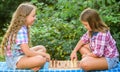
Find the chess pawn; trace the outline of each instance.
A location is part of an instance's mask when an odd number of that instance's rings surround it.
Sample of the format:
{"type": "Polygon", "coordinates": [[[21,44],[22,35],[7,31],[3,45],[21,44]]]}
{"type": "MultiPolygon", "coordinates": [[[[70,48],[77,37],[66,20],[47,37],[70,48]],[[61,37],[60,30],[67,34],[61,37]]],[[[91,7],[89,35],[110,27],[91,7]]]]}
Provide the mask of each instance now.
{"type": "Polygon", "coordinates": [[[62,68],[63,66],[62,62],[64,61],[60,61],[59,63],[59,67],[62,68]]]}
{"type": "Polygon", "coordinates": [[[73,61],[71,59],[70,64],[71,68],[73,68],[73,61]]]}
{"type": "Polygon", "coordinates": [[[74,59],[73,62],[73,67],[76,68],[77,66],[77,60],[74,59]]]}
{"type": "Polygon", "coordinates": [[[64,64],[64,68],[68,68],[67,63],[67,61],[65,61],[64,64]]]}
{"type": "Polygon", "coordinates": [[[62,61],[59,61],[59,68],[62,68],[62,61]]]}
{"type": "Polygon", "coordinates": [[[61,61],[58,61],[57,64],[57,68],[61,68],[61,61]]]}
{"type": "Polygon", "coordinates": [[[55,68],[57,68],[57,60],[55,60],[54,63],[55,68]]]}
{"type": "Polygon", "coordinates": [[[67,68],[66,67],[65,64],[66,66],[66,61],[62,61],[61,67],[63,68],[67,68]]]}
{"type": "Polygon", "coordinates": [[[50,61],[49,68],[52,68],[52,61],[50,61]]]}
{"type": "Polygon", "coordinates": [[[55,66],[55,62],[53,58],[52,60],[52,68],[56,67],[55,66]]]}
{"type": "Polygon", "coordinates": [[[66,67],[69,68],[71,67],[70,60],[68,60],[66,64],[66,67]]]}

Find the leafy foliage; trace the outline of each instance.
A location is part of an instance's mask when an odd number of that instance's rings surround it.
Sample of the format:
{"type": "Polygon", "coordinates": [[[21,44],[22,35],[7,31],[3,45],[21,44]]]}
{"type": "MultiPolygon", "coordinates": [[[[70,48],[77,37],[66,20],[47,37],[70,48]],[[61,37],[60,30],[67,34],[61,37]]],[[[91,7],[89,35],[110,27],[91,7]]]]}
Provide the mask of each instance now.
{"type": "MultiPolygon", "coordinates": [[[[69,57],[71,52],[77,43],[79,39],[85,32],[86,31],[82,24],[80,23],[79,18],[81,11],[85,10],[84,9],[89,7],[92,8],[96,9],[99,13],[101,17],[110,28],[111,30],[111,32],[116,41],[119,51],[120,53],[120,11],[120,1],[118,0],[31,0],[37,7],[38,8],[37,13],[37,19],[34,25],[32,26],[31,31],[31,38],[32,44],[33,46],[38,45],[44,45],[47,49],[48,52],[51,56],[51,58],[58,59],[62,59],[62,60],[66,59],[70,59],[70,57],[69,57]]],[[[12,14],[13,12],[11,8],[11,3],[12,5],[15,4],[16,6],[12,6],[14,10],[17,6],[18,4],[14,3],[16,2],[19,3],[19,1],[11,1],[13,0],[6,1],[4,0],[5,2],[6,3],[0,2],[0,9],[9,10],[7,13],[0,14],[3,18],[5,14],[10,17],[4,18],[2,19],[6,20],[4,24],[5,25],[0,25],[2,31],[7,31],[6,30],[3,26],[4,26],[6,27],[11,16],[11,12],[12,14]],[[2,6],[5,4],[8,6],[10,6],[9,8],[3,8],[7,6],[2,6]]],[[[80,54],[78,54],[79,59],[81,58],[80,54]]],[[[3,36],[1,36],[0,38],[1,40],[3,36]]],[[[0,34],[4,34],[2,32],[0,34]]],[[[2,56],[0,59],[0,61],[2,57],[3,58],[2,56]]],[[[2,22],[1,20],[0,22],[2,22]]],[[[22,3],[22,0],[21,1],[22,3]]]]}
{"type": "Polygon", "coordinates": [[[119,20],[120,16],[119,11],[119,2],[117,2],[114,0],[79,0],[81,1],[75,0],[54,0],[50,1],[48,0],[47,3],[43,1],[41,2],[39,2],[36,0],[31,1],[38,7],[37,16],[37,21],[33,27],[32,30],[32,39],[33,45],[36,45],[41,44],[45,46],[50,54],[52,58],[57,59],[69,59],[70,54],[72,50],[75,46],[77,43],[77,42],[82,35],[85,31],[82,25],[79,21],[79,15],[84,9],[89,7],[92,8],[96,9],[100,14],[102,18],[107,24],[111,29],[111,32],[113,36],[116,40],[118,48],[120,49],[120,45],[119,43],[120,37],[119,28],[115,28],[118,26],[120,27],[119,20]],[[55,3],[52,3],[53,2],[55,3]]]}
{"type": "Polygon", "coordinates": [[[78,27],[78,28],[71,24],[65,23],[60,19],[52,17],[50,17],[48,18],[44,20],[43,21],[43,17],[42,20],[38,20],[38,21],[34,26],[32,29],[31,35],[32,33],[32,40],[31,38],[33,45],[37,45],[41,44],[45,46],[47,49],[49,54],[50,53],[52,57],[52,58],[61,59],[69,59],[69,55],[70,55],[72,49],[74,48],[75,44],[78,40],[79,36],[81,36],[82,33],[78,31],[80,31],[80,30],[84,31],[83,28],[78,27]]]}
{"type": "MultiPolygon", "coordinates": [[[[20,1],[14,0],[0,0],[0,35],[3,35],[5,33],[6,29],[10,22],[12,15],[12,14],[20,3],[24,2],[26,1],[25,0],[19,0],[20,1]]],[[[26,0],[27,1],[31,1],[30,0],[26,0]]]]}

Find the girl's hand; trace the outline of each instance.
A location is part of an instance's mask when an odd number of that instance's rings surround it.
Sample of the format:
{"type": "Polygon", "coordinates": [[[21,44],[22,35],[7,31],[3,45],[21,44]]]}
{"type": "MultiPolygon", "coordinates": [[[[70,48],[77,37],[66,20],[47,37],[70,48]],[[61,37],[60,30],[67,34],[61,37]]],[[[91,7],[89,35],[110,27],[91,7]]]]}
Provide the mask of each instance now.
{"type": "Polygon", "coordinates": [[[82,58],[84,58],[88,55],[86,54],[84,54],[83,53],[82,58]]]}
{"type": "Polygon", "coordinates": [[[51,59],[49,54],[47,52],[45,56],[46,60],[46,61],[50,61],[50,59],[51,59]]]}
{"type": "Polygon", "coordinates": [[[76,51],[72,51],[71,55],[70,56],[71,60],[75,60],[73,59],[77,60],[77,53],[76,55],[77,52],[76,51]]]}
{"type": "Polygon", "coordinates": [[[47,53],[41,51],[37,51],[35,52],[39,54],[37,55],[40,55],[46,58],[46,61],[50,61],[50,55],[47,53]]]}
{"type": "Polygon", "coordinates": [[[84,54],[83,53],[82,58],[89,56],[92,57],[96,57],[94,58],[98,57],[96,55],[92,53],[87,53],[89,54],[84,54]]]}

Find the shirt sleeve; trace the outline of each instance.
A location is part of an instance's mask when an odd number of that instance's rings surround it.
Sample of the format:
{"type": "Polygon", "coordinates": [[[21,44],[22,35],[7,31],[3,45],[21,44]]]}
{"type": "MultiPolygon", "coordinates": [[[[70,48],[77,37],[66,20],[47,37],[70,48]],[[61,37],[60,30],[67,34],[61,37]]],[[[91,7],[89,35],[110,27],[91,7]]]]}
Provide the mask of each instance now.
{"type": "Polygon", "coordinates": [[[85,45],[86,44],[89,43],[89,39],[88,32],[86,32],[81,38],[81,39],[85,45]]]}
{"type": "Polygon", "coordinates": [[[105,41],[106,35],[106,33],[98,33],[98,35],[97,36],[92,38],[91,40],[91,44],[93,48],[92,49],[94,50],[92,50],[94,54],[98,56],[99,57],[103,56],[104,52],[104,49],[106,45],[106,39],[105,41]]]}
{"type": "Polygon", "coordinates": [[[27,30],[23,28],[21,28],[18,32],[17,34],[16,43],[18,45],[25,43],[28,43],[28,37],[27,30]]]}

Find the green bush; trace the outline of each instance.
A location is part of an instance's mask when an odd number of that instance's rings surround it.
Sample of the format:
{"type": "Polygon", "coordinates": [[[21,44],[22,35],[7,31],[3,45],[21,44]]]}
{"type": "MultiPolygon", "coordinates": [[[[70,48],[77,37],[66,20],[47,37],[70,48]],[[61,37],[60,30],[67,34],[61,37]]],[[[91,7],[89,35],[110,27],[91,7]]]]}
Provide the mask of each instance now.
{"type": "Polygon", "coordinates": [[[37,20],[35,24],[32,28],[32,34],[31,32],[32,38],[31,36],[33,45],[37,45],[41,44],[45,46],[50,54],[51,56],[51,58],[58,59],[69,59],[70,54],[73,49],[77,43],[79,39],[85,32],[85,31],[82,25],[79,21],[79,16],[81,12],[82,11],[86,8],[88,8],[88,7],[96,9],[100,14],[102,18],[111,29],[111,32],[117,43],[118,48],[120,49],[120,32],[119,28],[117,28],[120,24],[118,23],[120,23],[118,18],[120,18],[119,9],[119,2],[117,2],[114,0],[106,0],[108,1],[100,0],[78,0],[55,0],[51,1],[47,0],[47,3],[44,1],[39,2],[36,0],[31,1],[38,7],[37,16],[37,20]]]}
{"type": "MultiPolygon", "coordinates": [[[[37,13],[37,19],[34,25],[32,26],[31,31],[31,38],[32,44],[33,46],[38,45],[44,45],[47,49],[48,52],[51,56],[51,58],[64,60],[65,59],[67,60],[71,58],[69,57],[71,52],[77,43],[81,36],[85,33],[85,29],[81,23],[80,24],[79,18],[81,11],[85,10],[84,9],[89,7],[92,8],[96,9],[99,13],[101,17],[110,28],[111,30],[111,32],[117,43],[117,47],[118,47],[120,53],[120,14],[119,10],[120,6],[120,1],[116,0],[31,0],[37,7],[38,8],[37,13]]],[[[3,61],[4,59],[4,57],[2,56],[0,56],[0,61],[3,61]]],[[[0,28],[5,31],[7,29],[3,27],[4,28],[0,28]]],[[[3,36],[0,36],[0,41],[1,41],[3,36]]],[[[78,54],[79,56],[80,59],[80,54],[78,54]]]]}
{"type": "Polygon", "coordinates": [[[43,45],[47,48],[48,52],[51,56],[51,58],[58,59],[62,59],[62,60],[66,59],[70,59],[70,57],[69,57],[71,52],[75,46],[79,39],[85,31],[85,30],[82,25],[79,21],[79,17],[80,11],[78,11],[79,7],[79,6],[76,5],[75,7],[70,5],[72,4],[71,3],[75,5],[77,2],[77,0],[67,1],[68,0],[64,0],[66,1],[60,0],[55,4],[49,6],[48,4],[45,4],[41,2],[42,3],[38,3],[38,2],[34,0],[33,2],[37,5],[38,9],[37,14],[37,19],[35,24],[32,29],[32,34],[31,32],[32,36],[31,38],[33,45],[43,44],[41,45],[43,45]],[[63,3],[65,2],[66,4],[63,3]],[[74,8],[74,12],[73,10],[74,8]],[[75,13],[76,12],[78,13],[75,13]]]}
{"type": "Polygon", "coordinates": [[[41,44],[45,46],[46,47],[48,52],[52,57],[52,58],[57,59],[69,59],[70,54],[72,49],[74,48],[76,44],[79,39],[79,35],[80,36],[83,34],[84,30],[83,28],[79,28],[83,26],[80,25],[80,27],[76,27],[72,24],[66,23],[64,22],[60,19],[52,17],[48,17],[50,18],[36,20],[39,21],[33,26],[31,34],[32,34],[32,40],[31,38],[33,45],[37,45],[41,44]]]}

